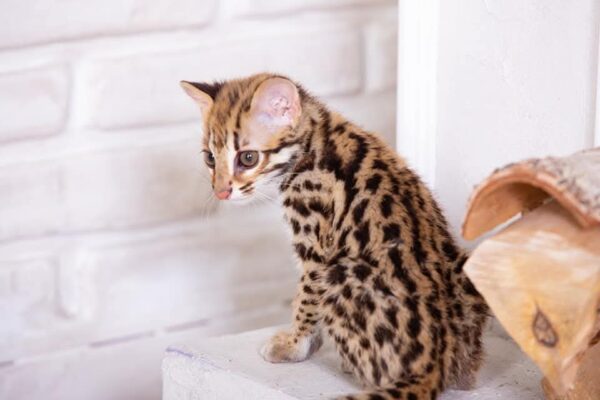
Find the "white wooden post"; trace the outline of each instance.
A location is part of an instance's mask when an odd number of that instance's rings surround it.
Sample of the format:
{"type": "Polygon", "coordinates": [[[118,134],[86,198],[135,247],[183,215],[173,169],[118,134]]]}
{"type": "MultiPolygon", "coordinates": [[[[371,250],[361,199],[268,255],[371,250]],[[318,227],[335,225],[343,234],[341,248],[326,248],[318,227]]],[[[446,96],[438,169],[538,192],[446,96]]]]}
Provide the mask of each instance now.
{"type": "Polygon", "coordinates": [[[437,129],[437,80],[438,26],[438,0],[399,0],[398,58],[398,74],[397,147],[398,151],[431,187],[435,186],[436,139],[437,129]]]}

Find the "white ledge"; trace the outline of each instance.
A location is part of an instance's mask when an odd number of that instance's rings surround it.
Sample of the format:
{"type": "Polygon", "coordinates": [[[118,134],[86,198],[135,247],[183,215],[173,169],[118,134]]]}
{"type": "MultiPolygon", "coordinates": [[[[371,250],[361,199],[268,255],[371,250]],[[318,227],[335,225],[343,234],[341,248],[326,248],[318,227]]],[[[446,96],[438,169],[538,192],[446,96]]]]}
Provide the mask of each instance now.
{"type": "MultiPolygon", "coordinates": [[[[192,345],[174,345],[168,348],[162,365],[163,377],[163,400],[217,400],[262,399],[266,400],[313,399],[324,399],[361,390],[350,376],[340,370],[339,361],[329,342],[308,361],[292,364],[271,364],[263,360],[258,353],[260,346],[275,332],[282,328],[272,327],[240,334],[200,340],[192,345]]],[[[487,355],[485,364],[479,374],[477,387],[470,391],[445,391],[440,400],[496,400],[501,399],[538,400],[543,398],[539,383],[542,376],[533,363],[529,361],[512,341],[499,328],[495,327],[486,333],[485,342],[487,355]]]]}

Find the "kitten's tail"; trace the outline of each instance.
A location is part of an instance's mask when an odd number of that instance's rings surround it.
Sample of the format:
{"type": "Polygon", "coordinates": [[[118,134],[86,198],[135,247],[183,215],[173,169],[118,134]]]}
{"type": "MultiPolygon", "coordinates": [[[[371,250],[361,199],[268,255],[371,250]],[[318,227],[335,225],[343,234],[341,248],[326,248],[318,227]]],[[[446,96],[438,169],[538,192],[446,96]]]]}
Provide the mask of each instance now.
{"type": "Polygon", "coordinates": [[[405,400],[435,400],[439,394],[438,385],[438,374],[432,373],[419,378],[415,378],[403,381],[399,381],[387,387],[379,388],[372,391],[362,393],[355,395],[350,395],[342,397],[338,400],[396,400],[400,399],[405,400]]]}

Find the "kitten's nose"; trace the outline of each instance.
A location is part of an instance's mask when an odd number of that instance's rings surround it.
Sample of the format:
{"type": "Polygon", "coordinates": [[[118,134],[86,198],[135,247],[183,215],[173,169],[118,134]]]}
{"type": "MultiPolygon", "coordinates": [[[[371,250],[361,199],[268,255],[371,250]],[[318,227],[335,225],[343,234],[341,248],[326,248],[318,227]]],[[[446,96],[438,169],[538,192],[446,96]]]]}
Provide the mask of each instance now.
{"type": "Polygon", "coordinates": [[[226,200],[230,198],[232,192],[232,188],[228,188],[230,189],[222,190],[216,193],[217,198],[220,200],[226,200]]]}

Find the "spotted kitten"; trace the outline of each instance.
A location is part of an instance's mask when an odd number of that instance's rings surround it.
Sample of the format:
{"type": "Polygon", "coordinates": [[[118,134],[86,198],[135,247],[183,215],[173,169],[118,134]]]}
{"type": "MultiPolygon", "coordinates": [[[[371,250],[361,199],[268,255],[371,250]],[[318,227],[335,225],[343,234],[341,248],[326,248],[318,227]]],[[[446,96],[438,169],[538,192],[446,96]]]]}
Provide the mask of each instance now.
{"type": "Polygon", "coordinates": [[[243,79],[211,84],[182,82],[182,86],[200,107],[205,127],[203,143],[204,159],[211,172],[214,191],[219,199],[240,202],[249,200],[273,184],[280,192],[286,218],[293,232],[293,245],[303,271],[294,302],[293,323],[290,330],[276,334],[261,349],[262,356],[271,363],[303,361],[320,348],[322,330],[334,340],[345,369],[353,373],[367,389],[366,393],[346,397],[350,399],[434,399],[446,387],[471,388],[482,359],[481,333],[487,316],[487,307],[461,269],[467,257],[449,234],[446,221],[430,192],[403,160],[377,136],[360,128],[327,108],[297,84],[282,76],[262,74],[243,79]]]}

